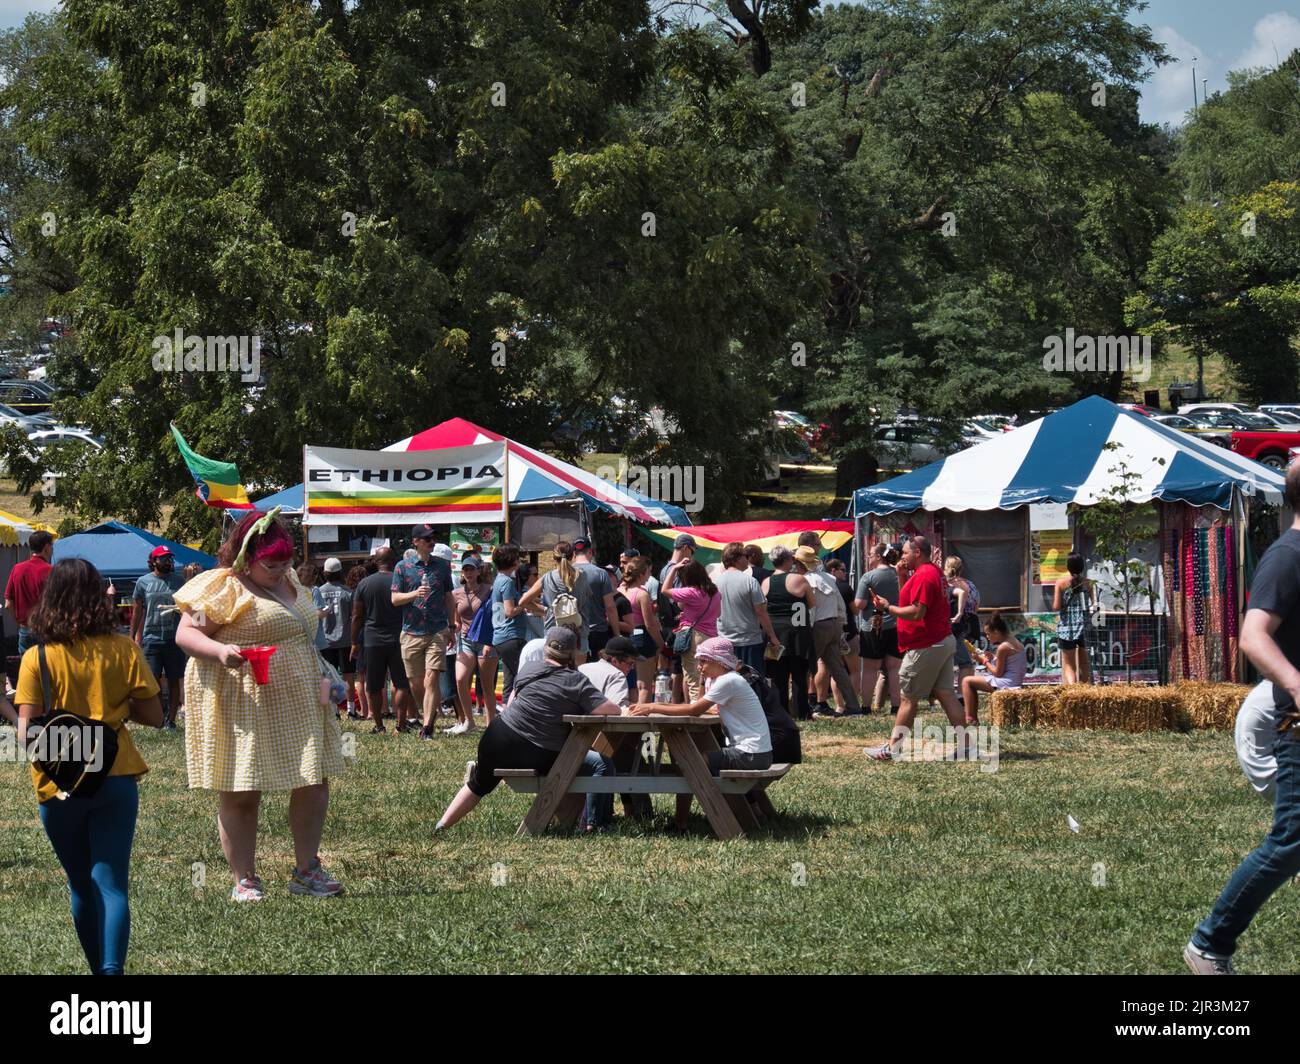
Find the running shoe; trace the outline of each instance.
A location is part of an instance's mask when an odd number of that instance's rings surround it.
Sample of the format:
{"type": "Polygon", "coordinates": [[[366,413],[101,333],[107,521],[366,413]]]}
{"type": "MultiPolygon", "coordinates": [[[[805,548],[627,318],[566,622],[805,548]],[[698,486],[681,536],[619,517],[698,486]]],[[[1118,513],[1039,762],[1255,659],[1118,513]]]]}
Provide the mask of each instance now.
{"type": "Polygon", "coordinates": [[[252,902],[264,900],[265,896],[263,886],[260,878],[254,875],[240,879],[238,883],[232,888],[231,899],[237,902],[252,902]]]}
{"type": "Polygon", "coordinates": [[[1237,975],[1231,957],[1214,954],[1197,948],[1189,941],[1183,953],[1184,959],[1194,974],[1201,975],[1237,975]]]}
{"type": "Polygon", "coordinates": [[[319,897],[328,897],[340,895],[344,892],[343,886],[325,871],[318,857],[313,860],[312,865],[305,873],[293,868],[288,885],[289,893],[319,897]]]}

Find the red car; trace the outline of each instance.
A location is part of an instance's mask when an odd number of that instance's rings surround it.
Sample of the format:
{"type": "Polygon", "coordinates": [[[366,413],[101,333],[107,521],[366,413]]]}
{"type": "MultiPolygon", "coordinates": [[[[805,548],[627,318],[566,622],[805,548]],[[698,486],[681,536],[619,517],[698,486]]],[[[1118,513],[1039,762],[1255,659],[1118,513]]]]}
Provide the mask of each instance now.
{"type": "Polygon", "coordinates": [[[1285,471],[1290,461],[1292,448],[1300,446],[1300,432],[1238,431],[1231,433],[1231,449],[1235,452],[1279,471],[1285,471]]]}
{"type": "Polygon", "coordinates": [[[1154,410],[1141,403],[1122,403],[1118,404],[1120,408],[1149,417],[1153,416],[1160,411],[1154,410]]]}

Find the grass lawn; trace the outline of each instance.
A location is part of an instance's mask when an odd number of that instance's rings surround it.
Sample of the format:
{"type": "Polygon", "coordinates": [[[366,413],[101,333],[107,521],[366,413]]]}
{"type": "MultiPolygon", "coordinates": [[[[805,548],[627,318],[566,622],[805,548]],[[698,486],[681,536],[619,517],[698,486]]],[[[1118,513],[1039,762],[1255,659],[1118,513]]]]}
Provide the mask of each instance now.
{"type": "MultiPolygon", "coordinates": [[[[1180,972],[1180,950],[1235,864],[1265,832],[1270,811],[1244,786],[1227,733],[1145,735],[1020,731],[1003,733],[998,772],[952,763],[867,764],[861,748],[883,740],[887,724],[878,716],[865,721],[816,723],[804,729],[806,761],[770,792],[784,820],[747,840],[719,845],[697,808],[689,835],[671,834],[671,798],[656,797],[656,822],[649,830],[622,820],[606,835],[518,840],[513,833],[530,800],[501,786],[465,821],[436,842],[430,831],[475,751],[475,736],[420,743],[412,736],[371,736],[355,725],[356,761],[336,786],[321,855],[348,888],[345,898],[320,900],[288,896],[282,881],[292,860],[284,795],[265,801],[258,863],[270,891],[261,905],[235,906],[216,834],[214,796],[185,787],[183,734],[134,730],[152,772],[144,779],[132,875],[133,931],[127,971],[139,973],[238,972],[1180,972]],[[207,887],[192,886],[192,863],[206,862],[207,887]],[[793,883],[801,864],[807,884],[793,883]]],[[[0,972],[77,973],[85,970],[69,917],[63,876],[39,824],[25,765],[0,764],[0,893],[0,972]]],[[[1237,962],[1247,972],[1290,972],[1300,967],[1294,931],[1300,888],[1286,887],[1265,907],[1242,943],[1237,962]]]]}

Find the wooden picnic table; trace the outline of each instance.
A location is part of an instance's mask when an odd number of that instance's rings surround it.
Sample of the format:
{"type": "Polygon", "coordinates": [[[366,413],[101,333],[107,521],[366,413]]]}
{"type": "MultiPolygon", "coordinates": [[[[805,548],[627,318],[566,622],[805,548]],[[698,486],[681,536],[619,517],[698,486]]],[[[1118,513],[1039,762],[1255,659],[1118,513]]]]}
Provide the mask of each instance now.
{"type": "Polygon", "coordinates": [[[789,766],[781,765],[768,770],[724,770],[721,778],[710,775],[706,754],[720,748],[717,736],[722,724],[718,715],[694,716],[655,714],[645,716],[565,715],[562,719],[572,729],[549,773],[541,778],[532,770],[498,769],[496,775],[517,791],[527,793],[536,788],[536,798],[517,831],[519,835],[541,835],[554,819],[560,828],[571,831],[581,814],[588,793],[633,794],[673,793],[697,798],[716,836],[722,840],[744,837],[746,829],[757,827],[759,820],[746,795],[756,789],[759,814],[775,814],[763,791],[768,784],[784,775],[789,766]],[[657,733],[672,758],[673,770],[662,771],[656,756],[650,775],[621,775],[599,778],[577,777],[587,752],[599,743],[602,753],[612,757],[627,739],[648,732],[657,733]]]}

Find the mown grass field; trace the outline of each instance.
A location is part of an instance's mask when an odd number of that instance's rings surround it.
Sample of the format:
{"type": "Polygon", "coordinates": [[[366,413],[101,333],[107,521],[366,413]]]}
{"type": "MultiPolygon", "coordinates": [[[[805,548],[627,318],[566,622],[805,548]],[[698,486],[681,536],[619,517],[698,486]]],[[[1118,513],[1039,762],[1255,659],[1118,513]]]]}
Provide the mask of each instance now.
{"type": "MultiPolygon", "coordinates": [[[[356,760],[336,786],[321,855],[349,890],[343,898],[320,900],[287,895],[283,882],[292,859],[284,795],[264,802],[258,864],[270,893],[261,905],[234,905],[217,837],[214,796],[185,789],[182,733],[140,732],[139,745],[154,770],[144,780],[132,878],[131,973],[372,972],[922,972],[1182,972],[1181,948],[1235,864],[1266,830],[1270,811],[1244,786],[1226,733],[1145,735],[1020,731],[1001,734],[998,771],[941,761],[868,765],[861,749],[886,735],[883,719],[863,721],[814,723],[804,731],[806,761],[771,792],[784,820],[748,840],[718,844],[697,809],[686,837],[671,833],[671,799],[660,797],[650,829],[622,821],[604,835],[519,840],[513,833],[530,799],[500,788],[466,821],[435,841],[431,829],[476,749],[474,736],[420,743],[412,736],[370,736],[355,725],[356,760]],[[206,863],[206,887],[192,885],[194,862],[206,863]]],[[[25,766],[0,764],[0,972],[82,972],[83,964],[67,909],[64,879],[38,821],[25,766]]],[[[1286,887],[1268,904],[1242,942],[1237,963],[1248,972],[1294,972],[1300,965],[1295,928],[1300,888],[1286,887]]]]}

